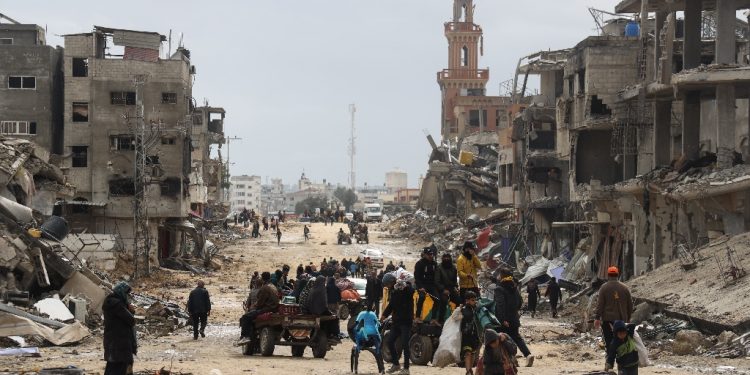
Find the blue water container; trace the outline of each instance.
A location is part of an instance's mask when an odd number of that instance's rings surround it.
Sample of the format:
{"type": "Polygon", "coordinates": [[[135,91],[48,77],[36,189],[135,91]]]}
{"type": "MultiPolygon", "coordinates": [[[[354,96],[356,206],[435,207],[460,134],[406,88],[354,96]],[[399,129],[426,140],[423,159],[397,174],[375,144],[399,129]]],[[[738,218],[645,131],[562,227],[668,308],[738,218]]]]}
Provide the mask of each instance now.
{"type": "Polygon", "coordinates": [[[631,21],[626,24],[625,29],[625,36],[628,37],[639,37],[640,35],[640,27],[639,23],[634,21],[631,21]]]}

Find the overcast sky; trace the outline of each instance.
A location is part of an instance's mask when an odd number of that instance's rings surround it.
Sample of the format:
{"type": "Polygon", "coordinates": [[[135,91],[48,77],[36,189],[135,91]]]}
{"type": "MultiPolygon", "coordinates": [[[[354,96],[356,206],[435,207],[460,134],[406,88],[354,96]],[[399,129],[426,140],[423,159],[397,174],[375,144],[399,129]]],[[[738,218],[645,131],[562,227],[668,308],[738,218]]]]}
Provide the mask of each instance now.
{"type": "MultiPolygon", "coordinates": [[[[191,50],[197,73],[193,96],[199,101],[226,108],[225,134],[243,138],[230,145],[231,174],[250,174],[283,178],[286,184],[295,183],[303,170],[313,180],[347,184],[348,178],[349,103],[357,104],[357,183],[383,184],[385,172],[397,167],[409,173],[409,184],[415,186],[418,176],[426,171],[429,146],[422,131],[426,129],[439,140],[440,95],[435,72],[447,67],[447,45],[442,25],[452,17],[452,0],[337,0],[155,1],[151,0],[107,1],[0,0],[0,12],[24,23],[34,23],[48,27],[48,43],[62,45],[62,34],[91,31],[93,25],[158,32],[167,35],[171,29],[175,41],[182,32],[185,47],[191,50]]],[[[594,22],[587,9],[589,5],[611,11],[619,0],[476,0],[475,22],[484,28],[484,54],[479,66],[491,69],[487,95],[498,95],[499,83],[512,77],[518,58],[539,50],[568,48],[595,32],[594,22]]]]}

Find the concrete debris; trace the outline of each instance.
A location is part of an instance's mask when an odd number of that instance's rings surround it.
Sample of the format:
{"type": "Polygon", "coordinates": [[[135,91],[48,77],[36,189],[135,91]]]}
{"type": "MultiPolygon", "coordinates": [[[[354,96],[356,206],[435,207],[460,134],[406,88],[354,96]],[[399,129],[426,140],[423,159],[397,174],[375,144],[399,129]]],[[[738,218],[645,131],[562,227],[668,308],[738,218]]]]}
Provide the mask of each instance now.
{"type": "Polygon", "coordinates": [[[90,335],[89,330],[79,322],[68,325],[62,325],[62,327],[56,330],[42,325],[24,317],[5,312],[0,313],[0,337],[15,336],[38,336],[43,338],[50,343],[57,346],[75,343],[79,342],[90,335]]]}
{"type": "Polygon", "coordinates": [[[51,319],[58,320],[62,322],[73,320],[74,318],[67,306],[58,298],[46,298],[35,303],[34,306],[38,311],[40,313],[46,315],[51,319]]]}
{"type": "Polygon", "coordinates": [[[675,341],[673,345],[672,352],[677,355],[687,355],[696,354],[701,348],[706,348],[712,344],[699,332],[694,330],[680,330],[675,337],[675,341]]]}

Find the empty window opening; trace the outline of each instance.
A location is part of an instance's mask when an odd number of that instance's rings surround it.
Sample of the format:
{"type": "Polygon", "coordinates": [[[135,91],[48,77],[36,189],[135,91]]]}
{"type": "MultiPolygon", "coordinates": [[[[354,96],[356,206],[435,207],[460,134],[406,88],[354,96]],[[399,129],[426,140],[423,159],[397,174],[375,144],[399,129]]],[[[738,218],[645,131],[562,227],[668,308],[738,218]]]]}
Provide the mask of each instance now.
{"type": "Polygon", "coordinates": [[[88,107],[88,103],[82,102],[72,102],[72,122],[88,122],[89,114],[88,107]]]}
{"type": "Polygon", "coordinates": [[[0,124],[0,130],[2,134],[21,135],[31,135],[36,134],[37,128],[36,130],[37,125],[36,122],[22,121],[2,121],[0,124]]]}
{"type": "Polygon", "coordinates": [[[585,92],[586,78],[586,73],[585,69],[581,69],[583,70],[578,71],[577,75],[578,81],[578,93],[583,93],[585,92]]]}
{"type": "Polygon", "coordinates": [[[109,192],[110,196],[135,196],[135,191],[134,180],[131,178],[120,178],[118,179],[114,179],[109,181],[109,192]]]}
{"type": "Polygon", "coordinates": [[[166,137],[162,137],[161,140],[162,145],[174,145],[176,140],[174,139],[176,138],[166,137]]]}
{"type": "Polygon", "coordinates": [[[30,76],[8,76],[8,89],[36,89],[36,77],[30,76]]]}
{"type": "Polygon", "coordinates": [[[485,94],[485,89],[477,88],[471,89],[471,88],[467,90],[467,95],[465,96],[484,96],[485,94]]]}
{"type": "Polygon", "coordinates": [[[88,200],[84,198],[80,197],[77,197],[72,200],[77,203],[75,203],[71,205],[71,213],[74,214],[86,214],[90,213],[90,206],[86,203],[88,203],[88,200]]]}
{"type": "Polygon", "coordinates": [[[77,168],[82,168],[88,166],[88,146],[71,146],[72,156],[72,167],[77,168]]]}
{"type": "Polygon", "coordinates": [[[128,135],[116,135],[110,137],[110,149],[114,151],[117,150],[126,150],[130,151],[135,150],[135,137],[128,135]]]}
{"type": "Polygon", "coordinates": [[[550,123],[534,123],[529,133],[529,149],[534,149],[551,150],[555,149],[555,136],[556,134],[554,124],[550,123]]]}
{"type": "Polygon", "coordinates": [[[583,183],[588,184],[593,180],[598,180],[604,185],[610,185],[622,181],[622,168],[610,154],[611,146],[612,130],[591,130],[580,132],[575,147],[575,153],[576,167],[575,171],[576,183],[583,183]],[[594,158],[590,155],[598,155],[594,158]]]}
{"type": "Polygon", "coordinates": [[[163,180],[160,184],[161,195],[163,196],[176,197],[180,192],[181,181],[180,178],[174,177],[170,177],[163,180]]]}
{"type": "Polygon", "coordinates": [[[469,115],[469,126],[476,127],[480,127],[480,124],[486,127],[487,125],[487,110],[483,110],[481,111],[482,115],[481,121],[480,118],[480,111],[478,110],[470,110],[469,115]]]}
{"type": "Polygon", "coordinates": [[[459,22],[466,22],[467,18],[467,8],[466,4],[463,4],[461,8],[461,13],[459,18],[459,22]]]}
{"type": "Polygon", "coordinates": [[[111,92],[111,105],[135,105],[136,99],[135,92],[111,92]]]}
{"type": "Polygon", "coordinates": [[[161,103],[164,104],[176,104],[177,100],[177,96],[176,93],[167,92],[163,92],[162,94],[162,98],[161,103]]]}
{"type": "Polygon", "coordinates": [[[159,156],[157,155],[149,155],[147,156],[146,157],[146,165],[159,165],[160,163],[159,156]]]}
{"type": "Polygon", "coordinates": [[[72,71],[73,77],[88,77],[88,58],[72,58],[72,71]]]}
{"type": "Polygon", "coordinates": [[[12,45],[13,43],[13,38],[0,38],[0,45],[12,45]]]}
{"type": "Polygon", "coordinates": [[[193,125],[199,126],[202,125],[203,121],[202,122],[203,118],[202,114],[194,114],[192,117],[192,121],[193,125]]]}
{"type": "Polygon", "coordinates": [[[611,109],[601,100],[594,94],[591,98],[591,104],[590,113],[594,115],[611,115],[611,109]]]}
{"type": "Polygon", "coordinates": [[[467,46],[463,46],[461,50],[461,66],[465,67],[468,66],[469,52],[469,50],[467,46]]]}

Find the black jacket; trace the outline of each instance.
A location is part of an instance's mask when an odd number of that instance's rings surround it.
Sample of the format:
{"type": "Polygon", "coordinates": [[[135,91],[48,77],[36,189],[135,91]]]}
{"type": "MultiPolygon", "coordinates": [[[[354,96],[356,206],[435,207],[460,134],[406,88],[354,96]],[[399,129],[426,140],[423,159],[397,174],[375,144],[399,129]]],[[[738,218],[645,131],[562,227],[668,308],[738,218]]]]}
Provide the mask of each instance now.
{"type": "Polygon", "coordinates": [[[327,281],[326,290],[327,296],[327,300],[328,304],[338,304],[341,300],[341,291],[336,285],[333,277],[329,277],[327,281]]]}
{"type": "Polygon", "coordinates": [[[435,284],[439,292],[443,293],[442,292],[447,289],[451,289],[458,288],[458,281],[457,270],[456,266],[452,264],[450,268],[446,268],[441,265],[436,266],[435,279],[435,284]]]}
{"type": "Polygon", "coordinates": [[[405,288],[400,290],[392,289],[388,305],[383,312],[383,317],[387,317],[392,314],[394,323],[405,324],[412,324],[414,317],[414,302],[413,298],[414,290],[408,283],[405,288]]]}
{"type": "Polygon", "coordinates": [[[324,277],[318,277],[314,282],[305,306],[304,306],[308,314],[319,315],[329,314],[327,297],[326,282],[324,277]]]}
{"type": "Polygon", "coordinates": [[[432,261],[422,258],[415,265],[415,270],[414,274],[416,286],[416,289],[421,289],[423,288],[429,290],[433,289],[435,285],[435,275],[437,266],[436,262],[432,261]]]}
{"type": "Polygon", "coordinates": [[[381,301],[383,292],[382,282],[376,277],[371,277],[371,276],[367,278],[366,291],[366,297],[368,301],[381,301]]]}
{"type": "Polygon", "coordinates": [[[560,300],[561,290],[559,284],[557,283],[550,282],[547,287],[544,295],[549,297],[551,303],[556,303],[560,300]]]}
{"type": "Polygon", "coordinates": [[[137,346],[135,334],[135,319],[128,309],[126,302],[114,294],[111,294],[104,299],[102,307],[104,322],[103,344],[104,348],[104,360],[110,362],[133,363],[133,357],[137,352],[137,346]]]}
{"type": "Polygon", "coordinates": [[[501,322],[507,321],[512,326],[520,326],[519,311],[522,305],[522,297],[513,284],[499,283],[495,289],[494,293],[495,311],[496,318],[501,322]]]}
{"type": "Polygon", "coordinates": [[[193,290],[192,290],[189,296],[187,304],[188,313],[193,314],[200,314],[207,313],[211,311],[211,304],[209,294],[205,288],[201,287],[197,287],[193,290]]]}

